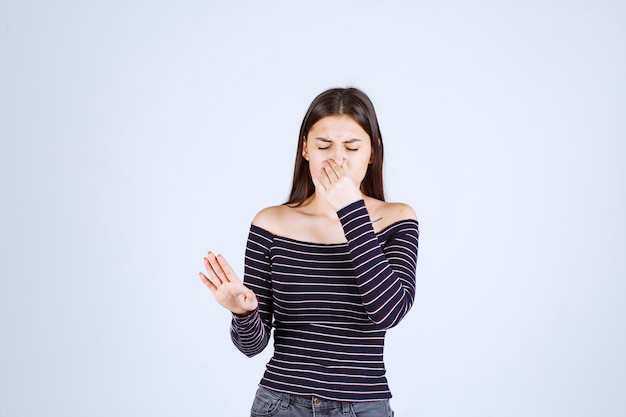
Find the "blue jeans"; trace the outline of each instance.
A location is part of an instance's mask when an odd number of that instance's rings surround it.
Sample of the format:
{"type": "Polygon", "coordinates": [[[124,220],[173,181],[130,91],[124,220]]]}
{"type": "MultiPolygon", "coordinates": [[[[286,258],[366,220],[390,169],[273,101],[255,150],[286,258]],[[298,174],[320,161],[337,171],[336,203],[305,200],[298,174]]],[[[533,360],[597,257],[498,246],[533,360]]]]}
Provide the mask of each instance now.
{"type": "Polygon", "coordinates": [[[388,400],[384,400],[364,402],[344,402],[328,400],[316,397],[309,397],[286,394],[272,391],[259,386],[251,410],[251,417],[393,417],[394,414],[391,408],[388,400]]]}

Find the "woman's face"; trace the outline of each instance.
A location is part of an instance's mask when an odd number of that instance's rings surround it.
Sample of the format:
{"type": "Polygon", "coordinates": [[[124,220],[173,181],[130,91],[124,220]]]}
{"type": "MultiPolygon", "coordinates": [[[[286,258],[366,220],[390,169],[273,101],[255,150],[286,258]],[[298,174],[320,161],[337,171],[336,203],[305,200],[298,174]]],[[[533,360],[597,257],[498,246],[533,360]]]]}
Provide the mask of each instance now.
{"type": "Polygon", "coordinates": [[[328,160],[333,160],[347,171],[357,187],[359,187],[366,174],[368,166],[373,160],[373,152],[370,137],[353,118],[347,115],[334,115],[322,118],[313,125],[309,131],[303,147],[303,157],[309,161],[310,172],[312,176],[319,176],[322,171],[322,164],[328,160]]]}

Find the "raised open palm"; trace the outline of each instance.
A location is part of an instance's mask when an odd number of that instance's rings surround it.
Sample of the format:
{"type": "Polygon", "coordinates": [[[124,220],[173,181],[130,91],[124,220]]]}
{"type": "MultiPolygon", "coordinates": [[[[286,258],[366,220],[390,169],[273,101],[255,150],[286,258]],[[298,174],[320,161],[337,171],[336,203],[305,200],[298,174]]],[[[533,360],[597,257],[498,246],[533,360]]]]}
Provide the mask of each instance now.
{"type": "Polygon", "coordinates": [[[248,288],[242,283],[226,260],[222,255],[215,255],[210,251],[204,259],[204,263],[208,274],[200,273],[201,279],[213,293],[218,303],[235,314],[245,314],[255,310],[258,306],[258,301],[256,296],[252,290],[248,288]]]}

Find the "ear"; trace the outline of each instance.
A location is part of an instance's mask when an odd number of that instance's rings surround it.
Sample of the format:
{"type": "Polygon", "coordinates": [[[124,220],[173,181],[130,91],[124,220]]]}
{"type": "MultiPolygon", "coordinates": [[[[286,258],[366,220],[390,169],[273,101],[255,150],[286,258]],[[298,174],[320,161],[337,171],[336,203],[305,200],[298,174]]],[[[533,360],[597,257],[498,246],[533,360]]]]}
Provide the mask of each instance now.
{"type": "Polygon", "coordinates": [[[307,146],[307,142],[306,138],[303,138],[303,142],[302,155],[304,159],[308,161],[309,159],[308,151],[307,146]]]}
{"type": "MultiPolygon", "coordinates": [[[[374,155],[375,157],[374,147],[372,147],[371,152],[370,158],[369,160],[369,164],[372,164],[374,162],[375,158],[374,155]]],[[[379,147],[381,146],[381,142],[379,138],[378,143],[379,147]]]]}

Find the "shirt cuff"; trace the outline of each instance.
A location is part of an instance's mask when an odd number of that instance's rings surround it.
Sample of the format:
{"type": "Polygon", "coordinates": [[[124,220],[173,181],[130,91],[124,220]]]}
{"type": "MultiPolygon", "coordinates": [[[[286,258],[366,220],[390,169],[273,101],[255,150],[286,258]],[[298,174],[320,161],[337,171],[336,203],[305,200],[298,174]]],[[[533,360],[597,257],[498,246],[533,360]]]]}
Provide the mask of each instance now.
{"type": "Polygon", "coordinates": [[[232,313],[233,320],[239,324],[243,324],[248,323],[254,321],[259,314],[259,311],[258,306],[256,309],[247,313],[240,315],[241,314],[232,313]]]}

